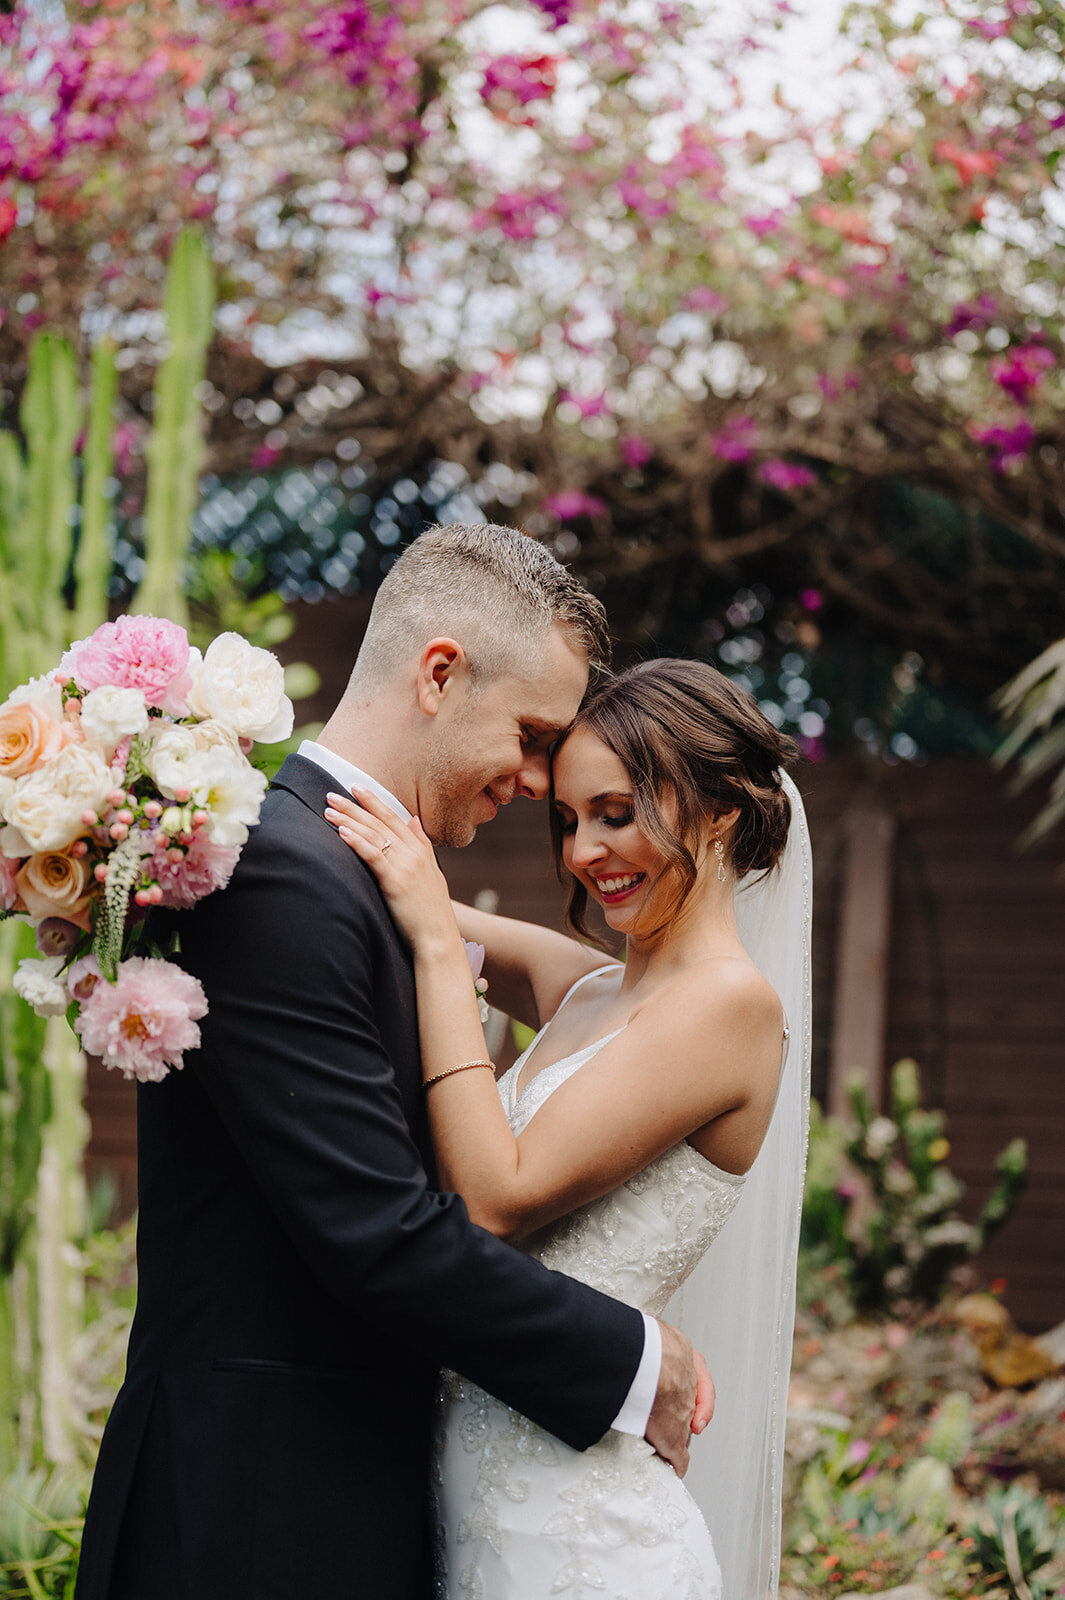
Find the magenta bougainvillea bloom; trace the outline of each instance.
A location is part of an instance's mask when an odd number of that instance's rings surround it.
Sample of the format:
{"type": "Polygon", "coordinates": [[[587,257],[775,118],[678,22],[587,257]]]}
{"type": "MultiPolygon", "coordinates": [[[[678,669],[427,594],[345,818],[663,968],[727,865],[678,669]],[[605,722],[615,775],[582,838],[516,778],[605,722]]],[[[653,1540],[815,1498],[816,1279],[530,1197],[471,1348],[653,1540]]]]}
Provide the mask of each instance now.
{"type": "Polygon", "coordinates": [[[571,521],[581,517],[592,517],[602,515],[606,510],[606,505],[603,500],[582,490],[563,490],[545,498],[544,507],[563,521],[571,521]]]}
{"type": "Polygon", "coordinates": [[[757,477],[763,482],[783,492],[789,492],[810,487],[817,483],[816,474],[807,467],[777,459],[771,459],[761,463],[757,470],[757,477]]]}
{"type": "Polygon", "coordinates": [[[1026,404],[1042,384],[1049,370],[1056,365],[1055,355],[1046,347],[1038,343],[1016,347],[990,360],[989,369],[993,378],[1019,404],[1026,404]]]}
{"type": "Polygon", "coordinates": [[[638,436],[629,435],[619,438],[619,450],[627,466],[634,469],[641,469],[648,464],[653,455],[653,446],[645,439],[638,436]]]}
{"type": "Polygon", "coordinates": [[[972,437],[988,449],[993,469],[999,473],[1006,473],[1022,465],[1035,441],[1036,434],[1032,425],[1026,417],[1022,417],[1011,425],[995,425],[971,428],[972,437]]]}
{"type": "Polygon", "coordinates": [[[710,448],[719,459],[732,462],[742,462],[750,459],[758,445],[758,430],[754,419],[746,414],[740,414],[728,420],[720,431],[710,436],[710,448]]]}

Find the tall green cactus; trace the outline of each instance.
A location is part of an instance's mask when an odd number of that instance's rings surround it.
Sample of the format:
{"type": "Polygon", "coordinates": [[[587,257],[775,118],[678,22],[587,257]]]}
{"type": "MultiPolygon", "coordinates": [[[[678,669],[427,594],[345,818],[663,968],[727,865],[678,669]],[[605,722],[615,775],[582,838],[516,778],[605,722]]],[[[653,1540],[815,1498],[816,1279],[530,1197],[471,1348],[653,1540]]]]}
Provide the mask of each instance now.
{"type": "Polygon", "coordinates": [[[178,240],[172,256],[165,305],[170,350],[157,375],[152,433],[146,448],[148,485],[145,508],[146,540],[146,569],[133,606],[134,611],[166,617],[187,626],[188,616],[182,576],[191,522],[197,503],[205,450],[198,388],[205,375],[215,296],[215,279],[205,243],[201,234],[187,230],[178,240]]]}
{"type": "MultiPolygon", "coordinates": [[[[83,1281],[74,1246],[83,1231],[85,1210],[81,1161],[88,1129],[82,1106],[84,1059],[63,1018],[40,1021],[13,992],[11,980],[18,960],[34,951],[27,929],[0,922],[0,1479],[18,1459],[43,1455],[68,1463],[78,1451],[71,1353],[83,1319],[83,1281]]],[[[82,467],[80,519],[75,498],[77,440],[85,417],[74,352],[67,342],[45,331],[34,341],[19,417],[26,448],[10,433],[0,432],[0,701],[17,684],[52,667],[71,638],[86,635],[105,619],[111,559],[107,481],[112,474],[111,434],[117,390],[114,350],[107,341],[95,350],[82,467]],[[75,614],[63,599],[73,557],[75,614]]],[[[202,461],[200,410],[195,398],[211,330],[214,295],[210,266],[200,235],[184,235],[175,248],[166,298],[171,349],[158,375],[153,429],[148,446],[146,577],[134,608],[184,620],[180,580],[202,461]]]]}

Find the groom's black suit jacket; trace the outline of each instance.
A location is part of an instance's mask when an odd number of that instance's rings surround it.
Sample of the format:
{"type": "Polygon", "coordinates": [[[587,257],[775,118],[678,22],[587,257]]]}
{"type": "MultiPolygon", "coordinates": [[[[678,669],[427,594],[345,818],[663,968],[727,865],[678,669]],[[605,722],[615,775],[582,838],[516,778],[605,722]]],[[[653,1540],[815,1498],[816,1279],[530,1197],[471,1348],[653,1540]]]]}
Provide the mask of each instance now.
{"type": "Polygon", "coordinates": [[[424,1600],[429,1591],[425,1498],[436,1372],[442,1364],[465,1374],[576,1447],[585,1447],[609,1428],[635,1374],[644,1341],[640,1314],[532,1261],[470,1223],[460,1199],[432,1192],[433,1161],[419,1066],[414,987],[409,959],[370,873],[321,816],[333,781],[311,761],[286,760],[229,887],[172,919],[181,936],[180,964],[202,979],[210,1004],[200,1049],[162,1083],[139,1087],[139,1297],[125,1380],[104,1436],[87,1519],[77,1600],[424,1600]]]}

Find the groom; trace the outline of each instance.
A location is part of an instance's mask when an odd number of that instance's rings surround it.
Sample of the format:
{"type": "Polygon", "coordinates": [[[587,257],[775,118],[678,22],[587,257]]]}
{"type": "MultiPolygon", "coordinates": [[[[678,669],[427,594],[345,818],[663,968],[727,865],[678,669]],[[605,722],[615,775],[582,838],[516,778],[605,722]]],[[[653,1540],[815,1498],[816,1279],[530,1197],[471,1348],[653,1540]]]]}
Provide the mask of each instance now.
{"type": "Polygon", "coordinates": [[[427,1500],[434,1393],[441,1365],[457,1370],[580,1450],[614,1426],[646,1437],[683,1472],[697,1381],[692,1352],[680,1333],[535,1262],[470,1223],[460,1198],[438,1194],[421,1080],[412,966],[370,873],[323,819],[328,790],[357,783],[373,789],[404,816],[416,812],[435,842],[461,846],[514,795],[546,795],[550,743],[574,718],[592,665],[606,654],[602,609],[542,547],[507,528],[451,526],[419,537],[384,579],[347,692],[320,737],[283,765],[229,887],[173,918],[183,966],[203,980],[210,1004],[201,1046],[183,1071],[139,1090],[139,1296],[125,1379],[104,1435],[86,1524],[77,1600],[427,1600],[431,1587],[427,1500]]]}

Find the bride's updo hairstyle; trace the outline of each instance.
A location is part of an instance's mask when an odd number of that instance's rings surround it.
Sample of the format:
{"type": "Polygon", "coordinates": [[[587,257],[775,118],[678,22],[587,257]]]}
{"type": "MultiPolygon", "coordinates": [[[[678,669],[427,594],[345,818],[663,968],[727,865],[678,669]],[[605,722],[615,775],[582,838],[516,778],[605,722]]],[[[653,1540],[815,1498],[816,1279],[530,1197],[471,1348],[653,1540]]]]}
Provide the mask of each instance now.
{"type": "MultiPolygon", "coordinates": [[[[771,724],[749,695],[708,664],[693,660],[657,659],[635,665],[595,689],[580,710],[571,729],[586,728],[618,755],[633,785],[635,824],[677,875],[678,891],[666,920],[676,917],[694,887],[698,873],[697,854],[709,820],[736,807],[740,815],[725,837],[726,864],[737,880],[752,872],[767,872],[776,865],[787,839],[791,813],[779,771],[798,754],[794,742],[771,724]]],[[[553,803],[550,821],[557,865],[570,890],[566,921],[581,937],[592,937],[586,925],[588,894],[579,880],[562,871],[562,831],[553,803]]]]}

